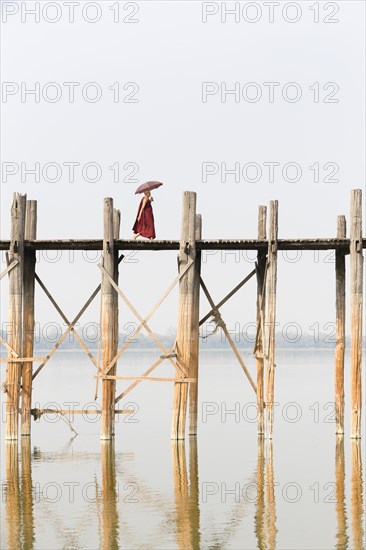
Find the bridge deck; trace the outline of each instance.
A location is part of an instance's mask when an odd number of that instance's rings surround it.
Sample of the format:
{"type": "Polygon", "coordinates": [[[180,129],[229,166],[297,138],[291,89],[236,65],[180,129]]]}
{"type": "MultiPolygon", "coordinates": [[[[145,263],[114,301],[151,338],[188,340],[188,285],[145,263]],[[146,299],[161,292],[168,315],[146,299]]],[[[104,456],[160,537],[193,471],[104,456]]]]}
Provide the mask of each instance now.
{"type": "MultiPolygon", "coordinates": [[[[321,250],[342,249],[348,252],[350,239],[323,238],[315,239],[280,239],[277,241],[279,250],[321,250]]],[[[25,241],[25,246],[35,250],[103,250],[103,240],[99,239],[68,239],[66,240],[41,240],[25,241]]],[[[197,248],[201,250],[262,250],[268,247],[268,240],[243,239],[231,240],[220,239],[218,240],[202,240],[196,241],[197,248]]],[[[179,240],[156,240],[152,241],[144,240],[124,240],[120,239],[115,241],[116,248],[119,250],[179,250],[179,240]]],[[[0,240],[0,250],[9,250],[10,244],[10,240],[0,240]]],[[[362,239],[362,248],[366,248],[366,239],[362,239]]]]}

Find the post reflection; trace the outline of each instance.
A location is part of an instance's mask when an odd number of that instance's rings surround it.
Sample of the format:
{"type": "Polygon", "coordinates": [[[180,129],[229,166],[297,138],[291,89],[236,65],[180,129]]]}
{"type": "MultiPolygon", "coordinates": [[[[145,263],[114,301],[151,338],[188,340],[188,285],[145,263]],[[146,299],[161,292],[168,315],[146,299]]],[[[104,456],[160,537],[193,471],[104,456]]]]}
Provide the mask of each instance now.
{"type": "Polygon", "coordinates": [[[343,435],[336,435],[336,463],[335,467],[336,473],[336,510],[337,522],[336,545],[336,550],[346,550],[348,547],[347,522],[347,518],[345,496],[345,463],[344,440],[343,435]]]}
{"type": "Polygon", "coordinates": [[[351,506],[352,528],[353,545],[351,547],[355,550],[362,550],[364,546],[363,509],[363,490],[362,467],[361,444],[359,439],[351,439],[351,506]]]}
{"type": "Polygon", "coordinates": [[[101,547],[106,550],[114,550],[119,548],[118,512],[117,507],[118,491],[116,481],[115,450],[113,439],[112,441],[103,441],[101,445],[102,482],[102,542],[101,547]]]}
{"type": "Polygon", "coordinates": [[[6,506],[7,532],[8,548],[13,549],[22,547],[21,524],[21,509],[20,486],[19,474],[18,451],[18,442],[6,442],[6,506]]]}
{"type": "Polygon", "coordinates": [[[274,486],[273,446],[272,440],[268,440],[266,447],[264,436],[258,436],[258,443],[257,466],[257,492],[255,522],[255,532],[259,549],[271,550],[276,548],[276,540],[278,530],[276,524],[277,517],[276,512],[276,504],[274,486]]]}
{"type": "Polygon", "coordinates": [[[199,505],[198,472],[197,441],[195,437],[190,438],[189,467],[189,485],[188,480],[186,463],[185,444],[182,440],[175,441],[171,444],[173,468],[176,521],[176,538],[178,549],[185,550],[189,548],[200,548],[199,517],[199,505]]]}
{"type": "Polygon", "coordinates": [[[23,548],[26,550],[30,550],[34,547],[35,537],[34,516],[33,505],[34,507],[33,498],[32,467],[31,460],[31,438],[27,436],[21,438],[21,454],[22,474],[21,478],[22,482],[21,491],[22,516],[23,548]]]}
{"type": "Polygon", "coordinates": [[[257,497],[256,502],[255,525],[255,530],[259,549],[264,550],[265,548],[264,523],[265,509],[264,478],[265,480],[264,471],[265,460],[264,455],[264,437],[260,435],[258,438],[257,470],[257,497]]]}

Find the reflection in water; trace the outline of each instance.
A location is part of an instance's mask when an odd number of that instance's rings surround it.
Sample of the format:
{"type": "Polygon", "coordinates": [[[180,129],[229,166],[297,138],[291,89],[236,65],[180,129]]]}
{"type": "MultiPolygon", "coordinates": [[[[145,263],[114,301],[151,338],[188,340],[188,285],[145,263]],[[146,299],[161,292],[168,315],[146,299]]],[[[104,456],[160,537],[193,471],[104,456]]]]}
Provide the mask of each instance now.
{"type": "Polygon", "coordinates": [[[6,510],[7,522],[8,544],[8,549],[14,549],[21,548],[21,542],[22,538],[21,533],[21,513],[20,490],[19,475],[18,452],[18,442],[6,442],[6,510]]]}
{"type": "Polygon", "coordinates": [[[31,441],[30,437],[24,436],[21,440],[22,483],[21,492],[22,512],[23,548],[26,550],[32,549],[35,541],[33,506],[33,493],[32,476],[31,453],[31,441]]]}
{"type": "Polygon", "coordinates": [[[266,455],[266,527],[267,531],[266,536],[267,544],[267,548],[271,550],[276,548],[276,536],[277,532],[276,521],[277,518],[276,513],[276,506],[274,488],[274,479],[273,456],[273,445],[271,439],[267,441],[266,455]]]}
{"type": "MultiPolygon", "coordinates": [[[[138,476],[140,504],[136,508],[137,517],[144,519],[146,513],[158,514],[159,532],[154,539],[148,532],[136,532],[134,524],[126,514],[118,511],[118,489],[114,441],[101,443],[101,454],[97,453],[93,457],[94,464],[101,464],[101,487],[95,478],[99,525],[90,518],[90,505],[79,511],[79,522],[72,528],[65,524],[66,512],[43,499],[34,499],[32,480],[32,461],[42,462],[41,467],[47,469],[47,462],[61,462],[70,458],[70,451],[54,454],[32,454],[30,438],[22,437],[20,450],[17,442],[6,443],[6,457],[5,512],[7,523],[7,548],[33,550],[37,534],[37,543],[44,546],[41,529],[36,531],[35,518],[44,517],[47,504],[47,516],[52,519],[58,536],[68,548],[84,547],[80,526],[87,524],[87,531],[95,530],[95,547],[111,550],[121,548],[148,547],[152,542],[163,541],[166,535],[175,537],[176,547],[182,550],[202,548],[202,532],[206,529],[205,516],[200,509],[197,443],[197,437],[189,437],[189,463],[187,467],[184,441],[174,441],[171,446],[174,483],[174,495],[162,493],[152,490],[138,476]],[[137,542],[141,536],[145,538],[144,543],[137,542]],[[123,541],[120,540],[119,531],[123,532],[123,541]],[[171,504],[173,499],[175,504],[173,514],[171,504]],[[21,462],[17,453],[21,450],[21,462]]],[[[253,499],[241,498],[235,505],[231,516],[217,525],[219,530],[214,534],[210,524],[210,548],[232,548],[233,536],[243,534],[243,518],[248,516],[247,512],[255,502],[254,518],[255,534],[259,550],[275,550],[278,536],[277,517],[279,503],[275,498],[273,442],[259,435],[258,444],[256,478],[252,477],[250,485],[257,488],[253,499]]],[[[360,550],[364,547],[363,498],[361,444],[360,440],[350,440],[351,452],[350,477],[346,476],[344,438],[338,434],[335,447],[335,479],[336,505],[334,518],[337,522],[335,546],[337,550],[360,550]],[[350,488],[350,508],[347,508],[347,492],[350,488]]],[[[72,453],[72,459],[79,465],[83,465],[86,456],[90,462],[92,454],[72,453]]],[[[129,478],[135,480],[131,472],[129,478]]],[[[216,513],[221,517],[219,508],[216,513]]]]}
{"type": "Polygon", "coordinates": [[[199,498],[199,489],[198,466],[198,460],[197,437],[190,437],[189,458],[189,478],[190,482],[189,495],[190,506],[191,528],[191,548],[200,548],[200,521],[199,498]]]}
{"type": "Polygon", "coordinates": [[[260,550],[265,549],[264,530],[264,461],[264,437],[260,435],[258,439],[257,472],[257,498],[256,503],[255,526],[255,530],[258,543],[258,547],[260,550]]]}
{"type": "Polygon", "coordinates": [[[361,444],[359,439],[351,439],[351,460],[352,464],[351,469],[351,504],[352,526],[353,544],[352,548],[355,550],[360,550],[364,548],[363,509],[362,461],[361,452],[361,444]]]}
{"type": "Polygon", "coordinates": [[[278,530],[276,526],[277,515],[276,514],[276,505],[274,487],[273,449],[273,443],[271,439],[267,441],[267,447],[265,448],[264,436],[259,435],[258,440],[257,471],[257,492],[255,522],[255,531],[257,539],[257,543],[260,550],[265,549],[276,549],[276,537],[278,530]]]}
{"type": "Polygon", "coordinates": [[[29,437],[22,437],[21,442],[21,459],[22,463],[21,484],[20,483],[19,463],[18,454],[18,442],[6,442],[6,508],[8,543],[8,549],[14,549],[22,548],[25,550],[32,550],[35,538],[34,529],[33,506],[33,494],[31,468],[31,450],[29,437]]]}
{"type": "Polygon", "coordinates": [[[197,458],[197,447],[192,436],[190,450],[190,487],[188,487],[188,481],[186,464],[185,445],[183,440],[175,441],[171,443],[173,467],[175,503],[176,509],[176,535],[177,545],[179,549],[184,550],[190,548],[199,548],[199,516],[198,493],[197,458]]]}
{"type": "Polygon", "coordinates": [[[336,507],[337,523],[336,546],[336,550],[345,550],[348,548],[347,519],[345,497],[345,464],[344,441],[343,435],[336,435],[336,465],[335,469],[336,477],[336,507]]]}
{"type": "Polygon", "coordinates": [[[113,550],[119,548],[118,535],[118,522],[117,499],[116,470],[114,440],[109,441],[103,441],[101,444],[102,483],[102,548],[106,550],[113,550]]]}

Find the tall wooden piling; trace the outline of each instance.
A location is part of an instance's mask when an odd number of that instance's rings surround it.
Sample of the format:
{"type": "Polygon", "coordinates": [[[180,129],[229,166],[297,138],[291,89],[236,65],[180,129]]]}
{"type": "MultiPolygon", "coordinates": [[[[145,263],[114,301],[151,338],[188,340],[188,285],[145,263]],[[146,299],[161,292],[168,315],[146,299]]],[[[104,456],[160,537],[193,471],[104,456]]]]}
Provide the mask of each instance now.
{"type": "MultiPolygon", "coordinates": [[[[22,319],[23,297],[24,241],[26,201],[26,195],[21,195],[14,192],[11,214],[11,234],[9,256],[9,263],[18,262],[9,273],[9,299],[8,322],[8,343],[13,350],[22,358],[22,319]]],[[[6,440],[18,440],[18,417],[21,375],[22,364],[19,362],[9,362],[7,369],[7,378],[6,387],[7,393],[6,416],[6,440]]],[[[9,359],[13,359],[13,355],[9,352],[9,359]]]]}
{"type": "MultiPolygon", "coordinates": [[[[193,309],[195,290],[196,286],[194,265],[191,266],[180,280],[179,289],[178,323],[176,345],[177,361],[182,370],[189,376],[190,364],[193,348],[193,341],[192,334],[194,329],[198,330],[198,322],[197,327],[193,327],[193,309]]],[[[192,192],[184,192],[179,257],[179,273],[181,274],[190,262],[195,262],[196,256],[195,236],[196,214],[196,193],[192,192]]],[[[187,408],[188,384],[174,383],[174,390],[171,435],[171,439],[185,439],[186,412],[187,408]]],[[[176,377],[181,377],[181,370],[176,368],[176,377]]]]}
{"type": "MultiPolygon", "coordinates": [[[[335,359],[335,407],[336,429],[336,434],[344,434],[344,367],[345,345],[345,285],[346,281],[345,258],[345,254],[343,250],[338,249],[336,252],[335,264],[336,280],[336,336],[335,359]]],[[[337,239],[346,239],[346,221],[345,216],[338,216],[337,221],[337,239]]]]}
{"type": "MultiPolygon", "coordinates": [[[[256,275],[257,273],[257,334],[255,355],[256,357],[257,381],[257,408],[258,412],[257,421],[257,427],[258,435],[264,435],[264,348],[263,344],[264,340],[265,312],[265,277],[266,255],[266,251],[259,250],[257,256],[256,275]]],[[[265,206],[259,206],[258,219],[258,240],[266,240],[266,218],[267,210],[265,206]]]]}
{"type": "MultiPolygon", "coordinates": [[[[199,355],[199,312],[200,290],[201,260],[201,251],[196,250],[195,264],[192,268],[194,271],[194,279],[193,283],[194,287],[193,302],[192,339],[192,351],[189,375],[192,378],[197,381],[189,383],[189,435],[197,435],[197,429],[198,397],[198,377],[199,355]]],[[[195,237],[196,240],[201,240],[202,236],[202,219],[200,214],[196,214],[195,237]]]]}
{"type": "MultiPolygon", "coordinates": [[[[115,347],[116,329],[117,331],[115,309],[117,297],[116,292],[112,286],[106,274],[102,274],[102,302],[101,306],[102,310],[101,314],[102,324],[101,330],[102,336],[102,372],[106,371],[108,366],[115,354],[115,347]]],[[[115,275],[114,223],[113,198],[104,198],[104,225],[103,248],[103,266],[106,271],[113,279],[115,275]]],[[[102,379],[102,408],[101,431],[101,439],[106,440],[111,439],[114,434],[115,406],[115,381],[110,379],[102,379]]],[[[109,374],[115,374],[115,366],[109,372],[109,374]]]]}
{"type": "Polygon", "coordinates": [[[278,228],[278,201],[270,201],[269,224],[268,247],[268,264],[266,281],[267,303],[267,326],[268,324],[266,351],[267,352],[266,363],[266,389],[267,427],[267,436],[272,439],[273,429],[274,386],[275,352],[275,334],[276,312],[276,298],[277,276],[277,250],[278,228]]]}
{"type": "MultiPolygon", "coordinates": [[[[29,249],[24,252],[24,279],[23,322],[23,353],[24,357],[33,357],[34,339],[34,306],[35,274],[36,256],[34,250],[29,249]]],[[[23,364],[22,375],[22,395],[21,418],[21,435],[30,435],[31,431],[31,410],[32,388],[32,376],[33,362],[30,361],[23,364]]],[[[36,240],[37,213],[37,201],[26,201],[25,229],[25,240],[36,240]]]]}
{"type": "Polygon", "coordinates": [[[350,314],[351,328],[351,438],[361,438],[361,417],[362,397],[361,393],[362,375],[362,315],[363,293],[363,264],[362,241],[362,193],[360,189],[356,189],[351,192],[350,240],[350,304],[351,310],[350,314]]]}

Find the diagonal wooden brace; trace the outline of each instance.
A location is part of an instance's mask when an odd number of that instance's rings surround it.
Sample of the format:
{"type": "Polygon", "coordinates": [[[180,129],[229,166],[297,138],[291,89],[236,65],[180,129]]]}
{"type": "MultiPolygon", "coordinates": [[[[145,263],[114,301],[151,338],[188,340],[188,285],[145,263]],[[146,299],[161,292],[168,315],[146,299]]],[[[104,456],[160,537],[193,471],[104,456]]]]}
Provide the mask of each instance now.
{"type": "Polygon", "coordinates": [[[257,392],[257,388],[240,354],[228,331],[219,311],[212,298],[206,286],[200,277],[200,283],[203,290],[217,319],[220,326],[223,330],[236,356],[248,379],[256,394],[257,392]]]}
{"type": "Polygon", "coordinates": [[[75,335],[90,358],[98,371],[102,372],[96,361],[89,350],[73,327],[83,314],[97,295],[101,289],[101,285],[98,285],[72,322],[70,323],[64,315],[62,311],[59,307],[38,276],[39,275],[35,275],[37,281],[45,292],[48,297],[53,304],[59,312],[69,326],[47,355],[44,362],[39,366],[32,376],[32,380],[36,377],[64,340],[73,329],[75,335]]]}
{"type": "Polygon", "coordinates": [[[13,261],[7,265],[7,267],[0,275],[0,280],[16,266],[19,262],[18,260],[15,260],[13,261]]]}
{"type": "MultiPolygon", "coordinates": [[[[140,321],[140,324],[135,331],[131,334],[129,339],[121,348],[106,369],[105,374],[108,374],[109,371],[131,343],[133,338],[140,332],[142,328],[146,329],[157,344],[162,351],[161,343],[159,346],[158,341],[155,340],[156,337],[148,327],[147,322],[170,293],[179,281],[193,264],[191,261],[186,267],[181,274],[176,277],[171,283],[165,292],[150,311],[147,316],[143,319],[124,295],[117,285],[109,279],[112,285],[140,321]]],[[[171,363],[175,366],[187,377],[187,370],[186,372],[177,364],[172,361],[170,357],[165,357],[171,360],[171,363]]],[[[103,266],[99,265],[97,266],[105,273],[103,266]]],[[[165,349],[164,354],[169,356],[165,349]]]]}

